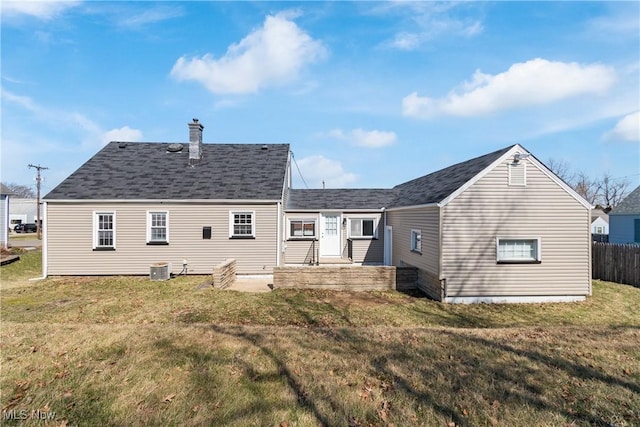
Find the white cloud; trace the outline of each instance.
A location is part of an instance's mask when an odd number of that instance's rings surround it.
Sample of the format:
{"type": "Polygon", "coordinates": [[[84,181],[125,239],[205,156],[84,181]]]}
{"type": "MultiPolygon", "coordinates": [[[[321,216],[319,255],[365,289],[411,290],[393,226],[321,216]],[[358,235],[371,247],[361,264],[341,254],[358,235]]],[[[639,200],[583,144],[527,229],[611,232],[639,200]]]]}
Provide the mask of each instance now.
{"type": "Polygon", "coordinates": [[[460,88],[449,93],[446,97],[437,99],[421,96],[414,92],[402,99],[403,115],[412,117],[427,118],[439,115],[468,116],[475,116],[488,114],[503,110],[550,103],[584,94],[603,94],[616,82],[616,72],[610,67],[599,64],[582,65],[574,62],[570,63],[551,61],[538,58],[526,62],[513,64],[507,71],[495,75],[485,74],[478,70],[474,74],[471,81],[463,83],[460,88]]]}
{"type": "Polygon", "coordinates": [[[605,134],[604,138],[608,140],[617,140],[639,142],[640,140],[640,110],[627,115],[620,120],[618,122],[613,129],[605,134]]]}
{"type": "Polygon", "coordinates": [[[378,148],[388,146],[393,144],[397,141],[397,137],[394,132],[375,130],[368,131],[358,128],[346,133],[340,129],[334,129],[327,133],[327,136],[337,139],[343,140],[357,146],[373,148],[378,148]]]}
{"type": "Polygon", "coordinates": [[[181,8],[177,7],[161,6],[151,8],[146,5],[143,11],[139,13],[132,13],[128,9],[120,14],[116,22],[118,26],[130,28],[139,28],[149,24],[153,24],[178,17],[182,16],[185,12],[181,8]]]}
{"type": "Polygon", "coordinates": [[[113,141],[125,141],[134,142],[142,140],[142,132],[137,129],[133,129],[128,126],[124,126],[120,128],[115,128],[103,133],[101,138],[103,143],[107,143],[113,141]]]}
{"type": "Polygon", "coordinates": [[[36,0],[20,0],[18,1],[1,1],[1,7],[2,15],[10,16],[19,15],[26,15],[38,18],[44,20],[49,20],[57,16],[66,10],[79,5],[81,1],[36,0]]]}
{"type": "Polygon", "coordinates": [[[484,29],[481,20],[470,17],[468,11],[475,6],[469,3],[398,1],[392,1],[383,3],[373,8],[372,13],[385,16],[396,15],[403,19],[402,30],[396,33],[391,40],[387,41],[384,45],[401,50],[414,50],[428,42],[444,36],[472,37],[481,33],[484,29]],[[456,10],[464,8],[467,16],[456,16],[456,10]]]}
{"type": "Polygon", "coordinates": [[[306,182],[311,188],[322,188],[323,180],[327,188],[343,188],[356,181],[358,177],[355,173],[346,172],[339,161],[326,158],[321,155],[314,155],[297,160],[297,163],[306,182]]]}
{"type": "Polygon", "coordinates": [[[216,94],[243,93],[252,93],[271,85],[283,84],[295,79],[302,68],[308,64],[324,58],[327,52],[323,44],[314,39],[301,29],[290,19],[294,16],[290,12],[267,16],[262,27],[253,31],[238,43],[230,46],[223,57],[216,59],[209,53],[199,58],[180,57],[172,68],[170,75],[179,81],[193,80],[202,84],[211,92],[216,94]]]}

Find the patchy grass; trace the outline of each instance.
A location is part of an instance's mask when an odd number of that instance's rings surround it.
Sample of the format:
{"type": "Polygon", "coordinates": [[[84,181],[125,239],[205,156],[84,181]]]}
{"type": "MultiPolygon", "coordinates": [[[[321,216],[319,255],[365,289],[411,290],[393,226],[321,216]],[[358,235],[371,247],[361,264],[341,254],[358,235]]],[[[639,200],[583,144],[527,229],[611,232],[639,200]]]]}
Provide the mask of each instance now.
{"type": "Polygon", "coordinates": [[[4,422],[9,425],[44,425],[31,415],[55,413],[55,424],[98,425],[283,425],[292,426],[341,425],[363,426],[410,425],[608,425],[625,426],[640,425],[640,288],[595,281],[593,297],[582,303],[514,305],[443,305],[418,296],[394,292],[344,292],[283,290],[255,295],[196,287],[207,279],[195,276],[182,277],[166,282],[150,282],[146,277],[64,277],[29,283],[25,278],[39,276],[39,253],[28,252],[20,262],[2,267],[0,351],[2,359],[1,396],[4,422]]]}

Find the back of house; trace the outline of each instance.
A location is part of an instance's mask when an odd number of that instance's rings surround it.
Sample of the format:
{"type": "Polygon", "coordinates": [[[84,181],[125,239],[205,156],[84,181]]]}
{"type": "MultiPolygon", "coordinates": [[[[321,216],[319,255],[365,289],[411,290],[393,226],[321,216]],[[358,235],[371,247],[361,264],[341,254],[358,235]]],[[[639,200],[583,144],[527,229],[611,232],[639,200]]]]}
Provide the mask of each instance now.
{"type": "Polygon", "coordinates": [[[283,200],[289,181],[289,144],[202,144],[203,127],[196,118],[189,126],[189,143],[173,143],[111,142],[53,190],[44,198],[46,233],[44,255],[44,275],[98,275],[149,274],[151,264],[169,263],[171,272],[180,273],[185,263],[189,273],[210,274],[215,266],[228,259],[236,259],[238,274],[269,274],[278,263],[280,254],[278,234],[283,200]]]}

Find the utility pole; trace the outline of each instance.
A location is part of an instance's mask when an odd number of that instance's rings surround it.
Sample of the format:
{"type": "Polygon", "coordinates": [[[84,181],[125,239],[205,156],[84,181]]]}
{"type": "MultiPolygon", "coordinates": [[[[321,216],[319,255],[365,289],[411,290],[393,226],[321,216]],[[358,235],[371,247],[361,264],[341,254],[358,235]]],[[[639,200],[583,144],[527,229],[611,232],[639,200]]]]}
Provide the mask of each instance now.
{"type": "Polygon", "coordinates": [[[37,236],[38,240],[41,240],[41,230],[40,209],[40,194],[42,177],[40,171],[49,169],[48,167],[44,167],[38,164],[38,165],[29,164],[28,167],[33,168],[37,170],[36,182],[37,192],[37,199],[36,222],[37,236]]]}

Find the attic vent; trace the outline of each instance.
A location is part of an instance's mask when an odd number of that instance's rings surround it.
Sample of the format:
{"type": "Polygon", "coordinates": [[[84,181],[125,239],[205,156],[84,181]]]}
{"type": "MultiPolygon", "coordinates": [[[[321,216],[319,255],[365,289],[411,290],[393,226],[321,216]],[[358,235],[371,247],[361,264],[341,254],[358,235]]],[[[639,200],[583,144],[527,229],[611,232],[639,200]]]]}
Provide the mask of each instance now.
{"type": "Polygon", "coordinates": [[[122,149],[127,147],[128,143],[126,142],[120,142],[118,145],[118,147],[122,149]]]}
{"type": "Polygon", "coordinates": [[[167,151],[170,152],[179,152],[183,150],[183,144],[175,143],[174,144],[170,144],[167,148],[167,151]]]}
{"type": "Polygon", "coordinates": [[[268,150],[268,145],[265,144],[261,146],[261,149],[264,150],[268,150]]]}
{"type": "Polygon", "coordinates": [[[526,186],[526,163],[519,162],[517,163],[513,163],[509,164],[509,186],[526,186]]]}

